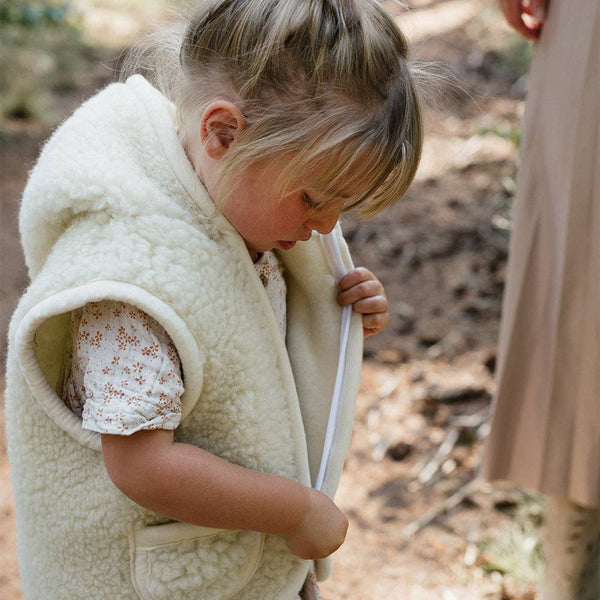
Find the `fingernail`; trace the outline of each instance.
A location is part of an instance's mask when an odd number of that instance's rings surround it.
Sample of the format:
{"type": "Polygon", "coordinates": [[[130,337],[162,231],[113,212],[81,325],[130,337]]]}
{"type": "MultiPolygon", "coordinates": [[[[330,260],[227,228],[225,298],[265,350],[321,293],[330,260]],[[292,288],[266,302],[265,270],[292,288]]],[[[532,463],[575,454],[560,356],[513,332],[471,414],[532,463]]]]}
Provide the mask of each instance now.
{"type": "Polygon", "coordinates": [[[541,6],[534,6],[536,7],[532,7],[532,12],[535,17],[538,21],[542,22],[544,21],[546,17],[546,13],[545,9],[541,6]]]}

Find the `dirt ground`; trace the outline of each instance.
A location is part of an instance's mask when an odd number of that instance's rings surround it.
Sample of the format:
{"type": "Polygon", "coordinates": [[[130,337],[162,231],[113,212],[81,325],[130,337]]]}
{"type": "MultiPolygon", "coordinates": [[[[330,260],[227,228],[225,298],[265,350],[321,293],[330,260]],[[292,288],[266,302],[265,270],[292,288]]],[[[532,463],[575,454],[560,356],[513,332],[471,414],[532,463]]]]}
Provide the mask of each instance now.
{"type": "MultiPolygon", "coordinates": [[[[514,137],[522,115],[525,83],[520,62],[523,49],[503,22],[492,0],[417,0],[409,14],[394,6],[420,60],[431,61],[426,89],[431,100],[425,112],[427,135],[422,164],[411,191],[394,207],[367,223],[346,216],[343,225],[356,262],[372,269],[386,285],[393,319],[387,331],[367,340],[355,429],[337,500],[352,522],[346,543],[336,554],[333,575],[322,587],[324,600],[532,600],[535,594],[534,574],[525,568],[525,549],[536,545],[535,535],[519,528],[514,517],[523,505],[534,514],[538,505],[520,490],[486,484],[477,478],[493,389],[493,373],[517,159],[514,137]],[[500,544],[520,533],[516,548],[500,544]],[[517,564],[506,567],[508,553],[517,564]]],[[[50,126],[42,121],[11,119],[1,122],[0,148],[2,293],[0,329],[5,332],[11,312],[27,281],[16,228],[19,195],[50,126]]],[[[3,425],[0,430],[0,598],[22,600],[17,571],[13,509],[3,425]]],[[[91,53],[84,85],[60,97],[61,118],[113,77],[115,50],[97,50],[91,53]]],[[[0,351],[5,356],[4,338],[0,351]]]]}

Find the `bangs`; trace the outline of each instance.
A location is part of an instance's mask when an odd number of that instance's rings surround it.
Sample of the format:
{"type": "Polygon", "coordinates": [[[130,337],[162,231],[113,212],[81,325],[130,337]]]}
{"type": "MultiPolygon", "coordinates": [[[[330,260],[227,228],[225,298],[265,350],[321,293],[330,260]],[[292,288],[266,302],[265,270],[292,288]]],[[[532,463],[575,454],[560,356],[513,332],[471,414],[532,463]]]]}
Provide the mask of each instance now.
{"type": "Polygon", "coordinates": [[[309,183],[311,188],[329,198],[324,204],[344,199],[344,212],[357,209],[360,215],[370,217],[396,203],[405,193],[413,179],[419,163],[421,151],[420,136],[416,135],[416,143],[408,136],[389,138],[367,128],[357,135],[355,126],[350,137],[347,131],[339,131],[315,142],[295,153],[280,177],[279,186],[287,192],[293,191],[294,182],[303,181],[309,183]]]}
{"type": "Polygon", "coordinates": [[[345,212],[355,209],[363,216],[372,216],[397,202],[405,193],[415,175],[418,159],[413,162],[414,154],[413,149],[405,147],[405,143],[400,144],[398,148],[389,149],[383,145],[356,141],[328,151],[319,157],[309,179],[313,188],[334,200],[345,199],[344,206],[345,212]]]}
{"type": "Polygon", "coordinates": [[[283,181],[292,182],[300,175],[327,198],[334,200],[345,198],[344,210],[357,209],[362,216],[372,216],[397,202],[404,195],[415,175],[421,157],[422,139],[422,118],[418,99],[408,80],[401,80],[390,90],[386,99],[378,105],[370,102],[370,107],[351,105],[331,96],[326,103],[327,111],[311,116],[300,124],[301,132],[298,127],[290,127],[288,131],[296,130],[297,150],[283,175],[283,181]]]}

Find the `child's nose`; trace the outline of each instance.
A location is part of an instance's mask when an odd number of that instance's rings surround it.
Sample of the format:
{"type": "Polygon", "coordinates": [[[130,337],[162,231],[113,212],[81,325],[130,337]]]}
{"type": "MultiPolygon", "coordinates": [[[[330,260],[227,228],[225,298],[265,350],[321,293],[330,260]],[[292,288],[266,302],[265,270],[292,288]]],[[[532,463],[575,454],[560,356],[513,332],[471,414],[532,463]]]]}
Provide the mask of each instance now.
{"type": "Polygon", "coordinates": [[[311,229],[316,231],[322,234],[327,234],[331,232],[334,228],[339,218],[339,214],[336,210],[335,212],[331,211],[333,212],[323,213],[318,215],[311,218],[307,224],[311,229]]]}

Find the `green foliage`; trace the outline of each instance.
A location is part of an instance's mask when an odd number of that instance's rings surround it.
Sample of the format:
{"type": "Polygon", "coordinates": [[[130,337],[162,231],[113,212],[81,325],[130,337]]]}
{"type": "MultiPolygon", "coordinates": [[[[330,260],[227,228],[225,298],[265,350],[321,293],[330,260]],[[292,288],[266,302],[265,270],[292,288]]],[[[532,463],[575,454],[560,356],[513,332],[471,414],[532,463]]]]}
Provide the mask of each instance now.
{"type": "Polygon", "coordinates": [[[25,119],[40,118],[50,122],[55,120],[52,110],[53,95],[74,87],[82,70],[80,26],[78,14],[65,1],[21,2],[11,0],[3,3],[0,10],[0,25],[2,32],[0,51],[0,117],[25,119]]]}
{"type": "Polygon", "coordinates": [[[478,136],[493,135],[512,142],[516,148],[520,148],[521,138],[521,127],[504,128],[496,126],[491,127],[487,127],[479,129],[478,136]]]}
{"type": "Polygon", "coordinates": [[[27,28],[32,28],[55,25],[62,25],[68,20],[69,6],[67,2],[54,2],[50,1],[42,2],[23,2],[11,0],[5,0],[0,7],[0,23],[7,24],[20,25],[27,28]]]}
{"type": "Polygon", "coordinates": [[[511,527],[498,537],[484,541],[480,546],[481,555],[484,559],[479,568],[489,573],[494,571],[524,581],[540,583],[543,569],[543,551],[540,533],[542,523],[543,505],[540,496],[524,496],[515,506],[510,508],[513,519],[511,527]]]}

